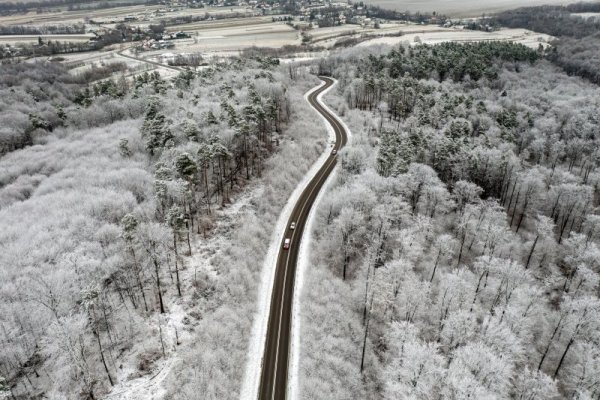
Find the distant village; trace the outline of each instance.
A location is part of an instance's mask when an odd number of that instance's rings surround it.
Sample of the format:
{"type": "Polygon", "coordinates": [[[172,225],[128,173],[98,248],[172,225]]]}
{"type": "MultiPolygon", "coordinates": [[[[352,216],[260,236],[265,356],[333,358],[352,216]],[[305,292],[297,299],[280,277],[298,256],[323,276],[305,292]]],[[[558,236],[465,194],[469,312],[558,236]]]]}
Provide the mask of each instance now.
{"type": "Polygon", "coordinates": [[[289,1],[283,2],[260,0],[233,1],[229,0],[216,0],[211,2],[195,0],[172,0],[163,2],[162,7],[154,11],[126,16],[119,19],[114,18],[94,19],[89,21],[90,25],[89,31],[96,35],[92,40],[98,41],[115,29],[111,24],[123,30],[123,39],[141,42],[136,48],[140,51],[172,48],[174,39],[190,38],[189,34],[182,31],[174,33],[166,33],[164,28],[195,22],[225,18],[267,16],[272,16],[274,21],[285,22],[302,31],[314,27],[327,27],[350,24],[376,28],[382,23],[388,20],[396,20],[424,24],[436,24],[448,27],[456,22],[436,15],[408,14],[367,6],[360,2],[355,3],[321,0],[289,1]],[[232,12],[226,14],[208,11],[208,7],[230,7],[232,12]],[[207,8],[207,13],[190,13],[191,8],[197,10],[207,8]]]}
{"type": "Polygon", "coordinates": [[[493,30],[490,26],[483,25],[478,21],[456,21],[436,14],[404,13],[366,5],[361,2],[347,2],[320,0],[283,1],[251,0],[238,1],[226,0],[203,1],[197,0],[163,0],[158,8],[129,15],[85,19],[85,33],[91,35],[89,43],[57,43],[40,39],[37,44],[23,47],[0,46],[0,58],[34,55],[46,55],[95,50],[111,44],[127,42],[137,42],[135,50],[142,51],[174,48],[173,40],[191,38],[190,34],[182,30],[173,32],[178,25],[228,18],[271,16],[274,22],[286,23],[301,31],[309,30],[315,27],[329,27],[347,24],[351,24],[378,29],[381,23],[393,20],[408,23],[433,24],[448,27],[452,26],[480,30],[493,30]],[[221,7],[230,8],[229,12],[218,12],[221,7]]]}
{"type": "Polygon", "coordinates": [[[262,0],[233,1],[229,0],[202,1],[194,0],[187,1],[178,0],[164,2],[164,7],[154,11],[141,14],[129,15],[118,19],[114,18],[94,19],[88,22],[99,25],[123,23],[132,24],[136,23],[140,24],[164,23],[169,26],[199,21],[226,18],[273,15],[275,21],[305,21],[310,22],[320,27],[345,24],[374,25],[378,22],[391,19],[430,24],[440,24],[441,20],[449,25],[453,24],[448,19],[436,15],[416,14],[408,14],[365,5],[361,2],[340,2],[321,0],[314,0],[278,2],[262,0]],[[207,8],[209,7],[230,7],[233,12],[225,15],[208,11],[204,15],[196,13],[184,15],[186,10],[207,8]],[[237,15],[233,10],[241,8],[245,10],[237,15]]]}

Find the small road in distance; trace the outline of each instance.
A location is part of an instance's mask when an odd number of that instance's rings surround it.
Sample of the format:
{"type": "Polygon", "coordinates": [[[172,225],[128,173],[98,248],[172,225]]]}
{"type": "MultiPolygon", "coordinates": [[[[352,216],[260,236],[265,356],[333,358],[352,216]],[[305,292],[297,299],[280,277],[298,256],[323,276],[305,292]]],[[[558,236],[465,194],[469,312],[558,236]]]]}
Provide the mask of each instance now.
{"type": "Polygon", "coordinates": [[[117,55],[126,58],[137,61],[143,63],[145,63],[161,68],[169,69],[174,71],[181,72],[185,71],[185,69],[173,66],[167,65],[157,62],[137,57],[124,54],[124,51],[129,50],[129,48],[117,52],[117,55]]]}
{"type": "MultiPolygon", "coordinates": [[[[297,202],[287,223],[285,234],[281,241],[277,263],[270,307],[270,312],[263,358],[259,392],[259,400],[284,400],[287,395],[287,386],[292,313],[293,293],[300,243],[311,208],[318,194],[337,163],[337,155],[331,154],[306,187],[297,202]],[[285,239],[290,239],[289,249],[284,249],[285,239]],[[294,230],[289,228],[293,221],[296,225],[294,230]]],[[[325,83],[321,88],[313,92],[308,98],[309,104],[322,115],[334,129],[336,137],[336,142],[333,148],[326,150],[338,152],[347,142],[347,135],[345,129],[331,113],[316,98],[335,83],[332,79],[325,77],[320,77],[325,83]]]]}

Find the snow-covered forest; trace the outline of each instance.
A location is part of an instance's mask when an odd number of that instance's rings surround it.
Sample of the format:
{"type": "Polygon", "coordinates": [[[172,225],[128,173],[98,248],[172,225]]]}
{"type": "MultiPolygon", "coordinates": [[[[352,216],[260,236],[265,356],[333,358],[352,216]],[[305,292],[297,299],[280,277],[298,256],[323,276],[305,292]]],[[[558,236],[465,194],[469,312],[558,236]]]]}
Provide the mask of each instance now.
{"type": "Polygon", "coordinates": [[[536,32],[546,33],[559,38],[553,42],[551,53],[547,58],[562,68],[570,75],[578,75],[598,84],[600,83],[600,74],[598,66],[599,61],[597,56],[600,48],[600,19],[585,17],[600,12],[600,2],[579,2],[564,6],[551,6],[525,7],[514,10],[505,11],[494,16],[489,22],[493,25],[497,24],[502,26],[528,28],[536,32]]]}
{"type": "Polygon", "coordinates": [[[0,288],[0,367],[1,387],[15,398],[99,398],[110,391],[127,392],[127,381],[162,370],[165,376],[159,386],[165,396],[194,398],[200,387],[208,398],[232,398],[239,392],[252,320],[255,312],[260,270],[276,217],[292,190],[324,146],[325,130],[319,123],[300,118],[309,111],[302,95],[319,80],[300,69],[290,81],[290,68],[279,67],[277,60],[259,58],[218,64],[198,74],[183,73],[170,82],[155,74],[143,74],[130,79],[97,80],[105,71],[96,71],[74,78],[58,65],[23,64],[2,67],[3,153],[0,163],[0,262],[4,276],[0,288]]]}
{"type": "Polygon", "coordinates": [[[251,48],[237,54],[202,58],[199,68],[163,65],[132,53],[82,65],[51,59],[10,60],[0,70],[0,399],[246,399],[254,378],[259,379],[265,362],[254,343],[275,348],[272,394],[276,397],[287,387],[298,399],[453,400],[473,399],[600,400],[600,93],[598,20],[571,14],[597,12],[598,4],[510,10],[482,20],[488,27],[513,26],[556,35],[558,40],[529,47],[505,41],[370,46],[297,53],[306,44],[278,49],[251,48]],[[316,106],[318,75],[332,76],[338,82],[322,99],[351,130],[347,146],[339,124],[316,106]],[[278,325],[270,322],[268,305],[281,301],[278,325]],[[292,326],[288,358],[277,358],[289,347],[280,330],[292,326]],[[283,275],[280,299],[272,281],[283,275]],[[283,378],[277,369],[288,362],[291,373],[283,378]],[[269,341],[269,330],[277,333],[275,347],[269,341]],[[286,272],[297,271],[296,282],[286,272]]]}
{"type": "Polygon", "coordinates": [[[482,43],[351,50],[321,63],[320,68],[340,80],[339,91],[328,98],[353,132],[352,145],[340,153],[341,166],[330,193],[320,206],[312,247],[312,268],[308,270],[303,298],[300,367],[300,397],[340,399],[369,398],[400,399],[596,399],[600,398],[600,248],[600,169],[600,89],[584,80],[571,77],[540,58],[542,54],[514,44],[482,43]]]}

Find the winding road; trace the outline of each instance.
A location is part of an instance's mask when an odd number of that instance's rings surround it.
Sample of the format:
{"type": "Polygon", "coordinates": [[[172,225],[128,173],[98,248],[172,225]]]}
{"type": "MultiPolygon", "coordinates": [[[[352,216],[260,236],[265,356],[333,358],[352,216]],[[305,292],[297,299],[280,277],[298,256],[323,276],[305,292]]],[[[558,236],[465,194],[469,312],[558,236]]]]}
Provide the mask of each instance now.
{"type": "MultiPolygon", "coordinates": [[[[259,400],[285,399],[287,394],[287,386],[292,314],[293,292],[298,257],[301,241],[310,210],[319,192],[336,165],[337,155],[331,154],[301,194],[292,212],[282,239],[276,268],[274,284],[270,307],[270,312],[260,381],[259,400]],[[285,238],[290,239],[289,249],[284,249],[285,238]],[[295,229],[289,229],[292,222],[296,223],[295,229]]],[[[332,79],[325,77],[319,77],[326,83],[308,97],[309,104],[322,115],[334,129],[336,137],[336,142],[333,148],[338,151],[347,143],[347,135],[345,129],[338,121],[318,100],[318,96],[334,84],[332,79]]]]}

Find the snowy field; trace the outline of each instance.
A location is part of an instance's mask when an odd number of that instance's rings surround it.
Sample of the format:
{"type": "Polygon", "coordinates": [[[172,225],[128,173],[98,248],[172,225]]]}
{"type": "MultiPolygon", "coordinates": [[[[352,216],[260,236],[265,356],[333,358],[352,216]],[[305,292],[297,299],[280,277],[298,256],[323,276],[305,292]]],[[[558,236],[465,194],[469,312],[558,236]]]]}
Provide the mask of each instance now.
{"type": "Polygon", "coordinates": [[[175,42],[175,49],[179,52],[185,52],[192,53],[208,51],[224,51],[239,50],[254,46],[278,48],[288,44],[299,44],[301,40],[298,32],[289,26],[282,23],[269,23],[269,24],[233,26],[227,26],[211,28],[202,27],[203,29],[192,32],[192,38],[188,39],[179,40],[175,42]]]}
{"type": "Polygon", "coordinates": [[[145,24],[153,23],[155,24],[163,18],[173,18],[185,16],[204,16],[205,14],[216,15],[224,15],[236,13],[247,13],[252,14],[252,9],[247,10],[245,7],[209,7],[193,9],[187,8],[167,10],[163,5],[131,5],[133,6],[118,7],[106,9],[90,10],[62,11],[38,13],[33,11],[23,14],[0,16],[0,25],[51,25],[83,23],[93,15],[93,19],[98,22],[105,23],[122,21],[125,16],[133,16],[141,20],[145,20],[145,24]]]}

